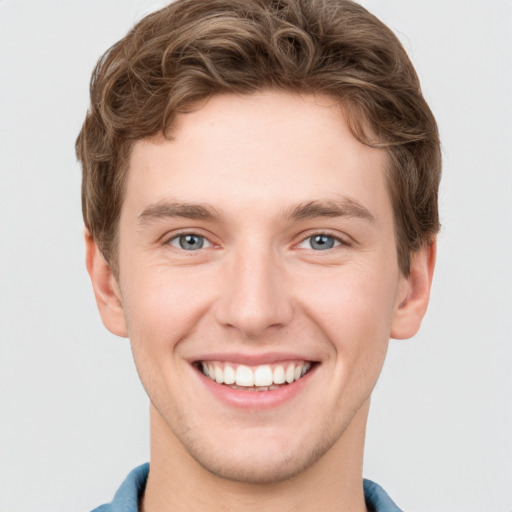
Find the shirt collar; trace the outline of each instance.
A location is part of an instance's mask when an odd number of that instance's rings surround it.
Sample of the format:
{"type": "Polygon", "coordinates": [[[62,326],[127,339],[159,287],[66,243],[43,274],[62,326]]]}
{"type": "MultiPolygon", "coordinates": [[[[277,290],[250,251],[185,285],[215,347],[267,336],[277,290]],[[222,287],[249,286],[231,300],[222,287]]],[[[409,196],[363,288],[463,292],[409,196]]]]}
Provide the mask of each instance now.
{"type": "MultiPolygon", "coordinates": [[[[147,463],[137,467],[131,471],[116,493],[112,502],[108,505],[103,505],[92,512],[139,512],[139,503],[145,488],[149,471],[149,464],[147,463]]],[[[369,480],[364,479],[363,483],[366,506],[370,512],[402,512],[383,489],[377,484],[369,480]]]]}

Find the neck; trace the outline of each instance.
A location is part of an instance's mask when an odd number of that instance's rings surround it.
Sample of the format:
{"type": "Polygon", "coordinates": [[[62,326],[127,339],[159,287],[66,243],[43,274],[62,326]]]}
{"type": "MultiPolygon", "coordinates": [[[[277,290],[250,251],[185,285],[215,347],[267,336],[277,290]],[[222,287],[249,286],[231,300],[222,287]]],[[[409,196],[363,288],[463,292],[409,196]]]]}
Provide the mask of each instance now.
{"type": "Polygon", "coordinates": [[[211,473],[198,464],[186,451],[170,430],[157,411],[151,406],[151,459],[149,476],[141,508],[141,512],[196,512],[207,510],[214,512],[274,511],[287,512],[322,510],[335,510],[341,512],[366,512],[362,483],[362,469],[364,438],[369,405],[369,399],[357,413],[338,441],[311,466],[296,476],[281,482],[266,484],[252,484],[227,480],[211,473]]]}

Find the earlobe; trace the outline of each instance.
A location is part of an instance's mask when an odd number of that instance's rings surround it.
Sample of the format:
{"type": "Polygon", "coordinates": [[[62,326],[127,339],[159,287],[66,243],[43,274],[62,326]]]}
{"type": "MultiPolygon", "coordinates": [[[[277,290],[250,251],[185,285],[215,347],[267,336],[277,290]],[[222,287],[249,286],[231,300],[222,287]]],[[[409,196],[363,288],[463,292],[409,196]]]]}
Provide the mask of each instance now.
{"type": "Polygon", "coordinates": [[[404,278],[404,285],[400,292],[393,315],[391,327],[391,337],[398,339],[406,339],[415,335],[419,329],[423,318],[427,309],[435,264],[437,247],[435,239],[430,244],[426,245],[416,253],[412,254],[411,261],[410,273],[408,277],[404,278]]]}
{"type": "Polygon", "coordinates": [[[99,312],[105,327],[112,333],[122,337],[128,337],[128,335],[119,288],[110,266],[106,261],[89,231],[85,230],[86,256],[86,265],[92,284],[99,312]]]}

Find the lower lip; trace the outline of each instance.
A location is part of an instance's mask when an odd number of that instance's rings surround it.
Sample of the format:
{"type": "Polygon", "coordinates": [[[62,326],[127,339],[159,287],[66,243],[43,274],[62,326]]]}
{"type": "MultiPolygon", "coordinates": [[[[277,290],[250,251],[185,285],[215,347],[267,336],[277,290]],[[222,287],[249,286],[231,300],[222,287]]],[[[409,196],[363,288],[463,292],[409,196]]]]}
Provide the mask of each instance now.
{"type": "Polygon", "coordinates": [[[303,390],[317,369],[319,365],[314,365],[304,376],[290,384],[284,385],[276,389],[267,391],[254,391],[235,389],[223,384],[219,384],[203,374],[199,370],[194,369],[201,381],[213,395],[223,402],[233,407],[245,409],[261,410],[276,407],[292,399],[303,390]]]}

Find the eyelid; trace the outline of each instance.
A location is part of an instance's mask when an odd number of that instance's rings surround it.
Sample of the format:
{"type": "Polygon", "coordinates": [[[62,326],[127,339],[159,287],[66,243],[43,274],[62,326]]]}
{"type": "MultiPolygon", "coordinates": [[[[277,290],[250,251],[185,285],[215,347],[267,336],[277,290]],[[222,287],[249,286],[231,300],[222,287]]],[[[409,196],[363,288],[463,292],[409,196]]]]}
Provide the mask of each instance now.
{"type": "MultiPolygon", "coordinates": [[[[160,239],[164,245],[168,245],[173,247],[170,242],[177,239],[182,236],[193,235],[203,238],[208,245],[202,248],[218,247],[219,243],[214,243],[209,235],[202,233],[200,229],[183,228],[178,230],[167,233],[160,237],[160,239]]],[[[312,230],[308,232],[300,234],[298,242],[297,242],[292,245],[296,247],[305,242],[309,239],[315,236],[325,236],[332,237],[337,243],[332,249],[342,246],[349,246],[353,243],[347,235],[342,235],[338,232],[334,233],[328,229],[323,230],[312,230]]]]}
{"type": "Polygon", "coordinates": [[[199,248],[192,251],[190,252],[195,252],[212,246],[212,243],[205,236],[196,234],[194,233],[183,233],[185,234],[176,235],[168,240],[167,244],[177,249],[184,250],[186,250],[178,245],[174,245],[173,242],[178,240],[182,237],[189,236],[189,235],[197,237],[203,239],[203,245],[199,248]]]}
{"type": "Polygon", "coordinates": [[[211,237],[201,232],[201,230],[199,229],[182,228],[182,229],[177,230],[164,234],[160,239],[163,245],[167,245],[180,250],[184,250],[182,248],[171,245],[171,241],[178,239],[183,236],[191,235],[200,237],[205,240],[205,245],[201,249],[213,247],[217,246],[211,239],[211,237]]]}
{"type": "MultiPolygon", "coordinates": [[[[329,230],[313,230],[304,235],[304,233],[300,235],[300,239],[294,246],[298,247],[305,242],[313,237],[318,236],[325,236],[333,238],[337,243],[330,250],[334,249],[341,246],[345,246],[347,247],[351,245],[350,241],[347,236],[343,236],[338,233],[334,233],[329,230]]],[[[307,250],[311,250],[317,252],[322,252],[311,248],[307,248],[307,250]]],[[[324,250],[328,251],[329,249],[324,250]]]]}

